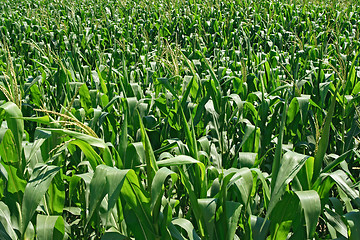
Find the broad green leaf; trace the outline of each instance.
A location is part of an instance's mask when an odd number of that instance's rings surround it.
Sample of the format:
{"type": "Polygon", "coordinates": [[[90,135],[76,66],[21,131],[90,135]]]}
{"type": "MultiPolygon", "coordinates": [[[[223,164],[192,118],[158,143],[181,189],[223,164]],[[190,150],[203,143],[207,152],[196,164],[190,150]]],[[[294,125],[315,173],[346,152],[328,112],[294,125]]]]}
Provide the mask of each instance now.
{"type": "Polygon", "coordinates": [[[98,147],[103,149],[107,148],[107,146],[103,139],[93,137],[82,133],[65,129],[46,128],[37,128],[40,130],[58,133],[60,134],[67,135],[74,138],[81,140],[91,145],[91,146],[98,147]]]}
{"type": "Polygon", "coordinates": [[[57,174],[53,179],[53,180],[50,185],[48,191],[46,195],[46,203],[48,207],[48,210],[49,214],[54,215],[59,215],[63,213],[63,209],[65,205],[66,197],[66,192],[64,180],[63,177],[65,176],[62,174],[57,174]]]}
{"type": "Polygon", "coordinates": [[[295,118],[296,114],[297,115],[299,111],[299,103],[297,98],[293,98],[289,105],[287,113],[286,123],[287,125],[293,122],[295,118]]]}
{"type": "Polygon", "coordinates": [[[126,149],[126,152],[124,160],[124,167],[127,169],[134,169],[138,166],[145,162],[145,152],[143,144],[140,142],[136,142],[128,145],[126,149]]]}
{"type": "Polygon", "coordinates": [[[178,177],[176,173],[165,167],[161,167],[156,173],[151,187],[151,204],[152,214],[156,222],[157,218],[160,211],[161,198],[162,198],[164,191],[163,185],[164,185],[166,178],[170,176],[173,183],[174,184],[177,180],[178,177]]]}
{"type": "Polygon", "coordinates": [[[309,95],[302,95],[301,97],[297,97],[297,98],[299,105],[300,112],[302,124],[307,124],[307,118],[309,106],[309,101],[311,96],[309,95]]]}
{"type": "Polygon", "coordinates": [[[308,239],[312,238],[315,233],[315,230],[318,223],[318,219],[321,213],[321,205],[320,198],[316,191],[312,190],[308,190],[310,191],[299,191],[295,192],[300,201],[301,206],[304,213],[306,228],[307,237],[308,239]]]}
{"type": "Polygon", "coordinates": [[[226,207],[226,219],[228,219],[228,231],[227,231],[225,239],[230,240],[234,239],[236,230],[237,230],[238,226],[238,224],[242,208],[243,205],[237,202],[230,201],[226,201],[225,203],[226,207]]]}
{"type": "Polygon", "coordinates": [[[69,145],[75,145],[79,147],[82,151],[88,160],[93,170],[97,168],[95,167],[100,164],[104,163],[104,162],[101,158],[91,146],[91,145],[86,142],[82,140],[76,140],[69,142],[69,145]]]}
{"type": "Polygon", "coordinates": [[[157,161],[157,165],[160,167],[170,166],[174,166],[190,164],[202,164],[201,162],[189,156],[184,155],[181,155],[171,158],[159,161],[157,161]]]}
{"type": "Polygon", "coordinates": [[[344,180],[348,178],[348,177],[345,172],[344,172],[341,170],[337,170],[329,175],[335,182],[340,189],[346,193],[357,207],[360,208],[360,200],[359,195],[355,190],[351,188],[347,182],[344,180]]]}
{"type": "Polygon", "coordinates": [[[259,171],[261,170],[257,168],[253,168],[250,170],[254,173],[255,172],[259,180],[261,181],[262,185],[263,192],[264,196],[264,202],[266,209],[268,206],[268,204],[270,200],[270,191],[269,186],[263,172],[259,171]]]}
{"type": "Polygon", "coordinates": [[[90,183],[89,206],[89,214],[88,212],[85,228],[88,225],[94,213],[99,207],[101,202],[105,196],[107,192],[106,191],[106,169],[102,166],[104,165],[99,165],[96,169],[90,183]]]}
{"type": "Polygon", "coordinates": [[[35,231],[34,226],[31,221],[28,225],[25,232],[22,237],[25,240],[31,240],[35,238],[35,231]]]}
{"type": "Polygon", "coordinates": [[[115,168],[107,166],[102,166],[107,169],[106,179],[107,183],[108,191],[108,207],[107,209],[108,215],[115,206],[117,201],[118,201],[121,190],[122,187],[126,176],[130,170],[119,170],[115,168]]]}
{"type": "Polygon", "coordinates": [[[2,223],[0,221],[0,235],[1,239],[8,240],[13,240],[17,238],[11,238],[6,231],[2,223]]]}
{"type": "Polygon", "coordinates": [[[93,137],[85,134],[69,130],[63,129],[43,128],[45,129],[39,128],[41,130],[48,131],[61,134],[67,135],[76,139],[81,140],[91,145],[91,146],[98,147],[104,150],[103,157],[104,162],[109,166],[113,166],[113,163],[111,159],[111,153],[109,148],[106,143],[102,139],[93,137]]]}
{"type": "Polygon", "coordinates": [[[251,170],[248,168],[243,168],[239,169],[231,169],[227,171],[231,172],[229,171],[235,171],[235,173],[231,178],[228,184],[227,183],[227,188],[229,188],[233,185],[237,191],[237,193],[239,197],[239,202],[243,204],[244,208],[248,211],[249,214],[251,214],[250,206],[248,205],[250,199],[251,193],[253,186],[253,176],[251,170]]]}
{"type": "Polygon", "coordinates": [[[171,86],[170,81],[171,80],[175,78],[177,78],[177,76],[171,78],[170,79],[166,78],[158,78],[157,80],[167,89],[168,89],[175,98],[178,99],[178,95],[175,91],[173,87],[171,86]]]}
{"type": "Polygon", "coordinates": [[[214,234],[215,236],[215,215],[217,206],[216,205],[216,199],[212,198],[207,198],[205,199],[198,199],[198,203],[200,210],[201,217],[203,220],[204,224],[205,234],[206,239],[215,239],[214,234]]]}
{"type": "Polygon", "coordinates": [[[252,215],[250,216],[251,226],[251,227],[253,239],[261,240],[265,240],[268,234],[270,222],[267,220],[266,220],[263,218],[252,215]],[[264,226],[264,227],[261,226],[265,225],[264,226]],[[263,222],[266,221],[265,223],[263,222]]]}
{"type": "Polygon", "coordinates": [[[238,159],[240,167],[240,168],[244,167],[248,167],[249,168],[253,167],[258,155],[257,153],[247,152],[240,152],[239,155],[238,159]]]}
{"type": "Polygon", "coordinates": [[[186,231],[188,236],[188,239],[193,240],[200,240],[200,238],[197,234],[191,222],[188,220],[184,218],[178,218],[173,220],[172,219],[172,224],[176,225],[180,227],[186,231]]]}
{"type": "Polygon", "coordinates": [[[107,193],[109,198],[108,200],[107,213],[109,213],[114,207],[125,179],[125,177],[129,170],[120,170],[104,165],[97,166],[93,177],[90,183],[89,210],[87,217],[86,226],[89,222],[95,212],[99,207],[102,201],[107,193]]]}
{"type": "Polygon", "coordinates": [[[33,78],[31,82],[27,82],[24,87],[26,88],[24,90],[25,94],[30,90],[33,85],[39,82],[40,79],[41,81],[42,76],[40,75],[35,78],[33,78]]]}
{"type": "Polygon", "coordinates": [[[347,227],[343,220],[341,216],[335,212],[332,211],[332,210],[325,208],[324,214],[326,218],[327,221],[325,222],[329,225],[330,225],[339,233],[344,237],[348,238],[348,234],[347,227]]]}
{"type": "MultiPolygon", "coordinates": [[[[256,127],[250,124],[247,124],[245,128],[245,134],[251,131],[251,133],[247,139],[246,137],[246,141],[244,141],[246,136],[247,135],[244,135],[241,146],[242,146],[242,151],[245,152],[251,152],[256,153],[259,151],[260,137],[260,128],[256,128],[256,127]],[[249,130],[246,128],[250,128],[249,130]]],[[[251,165],[250,167],[252,167],[251,165]]]]}
{"type": "Polygon", "coordinates": [[[36,130],[35,133],[35,140],[33,144],[29,155],[26,161],[28,165],[29,163],[35,155],[40,149],[40,148],[42,145],[51,135],[52,134],[48,133],[45,131],[36,130]]]}
{"type": "Polygon", "coordinates": [[[115,230],[117,229],[111,229],[107,231],[106,231],[102,237],[101,236],[101,240],[121,240],[125,239],[124,240],[128,239],[128,238],[117,231],[115,230]]]}
{"type": "Polygon", "coordinates": [[[348,183],[345,181],[348,177],[345,172],[341,170],[338,170],[332,173],[322,173],[314,184],[313,189],[317,191],[320,195],[321,199],[322,198],[327,195],[331,188],[331,187],[334,183],[339,187],[340,197],[342,192],[345,197],[348,196],[352,201],[355,206],[360,207],[360,199],[356,191],[350,187],[348,183]]]}
{"type": "Polygon", "coordinates": [[[45,115],[41,117],[23,117],[20,119],[25,120],[31,121],[42,124],[46,124],[47,125],[51,123],[50,118],[48,115],[45,115]]]}
{"type": "Polygon", "coordinates": [[[36,228],[37,238],[43,240],[62,240],[64,236],[65,231],[64,226],[64,221],[62,217],[60,216],[51,216],[38,214],[37,217],[37,224],[36,228]]]}
{"type": "Polygon", "coordinates": [[[12,131],[17,148],[16,147],[18,155],[19,156],[21,156],[22,148],[22,143],[24,131],[24,123],[22,119],[22,113],[21,111],[16,104],[11,102],[8,102],[0,106],[0,120],[2,115],[4,115],[6,119],[8,128],[12,131]]]}
{"type": "Polygon", "coordinates": [[[255,125],[254,127],[251,123],[247,122],[245,127],[244,130],[244,135],[243,135],[241,143],[238,148],[238,152],[239,152],[242,146],[250,139],[251,139],[250,136],[254,135],[253,133],[255,130],[255,125]]]}
{"type": "Polygon", "coordinates": [[[20,156],[17,151],[17,147],[11,130],[7,130],[4,135],[0,144],[0,149],[1,163],[5,169],[7,173],[7,190],[8,192],[16,195],[16,200],[21,203],[23,193],[25,188],[26,182],[21,171],[22,168],[21,163],[20,156]]]}
{"type": "Polygon", "coordinates": [[[146,196],[143,187],[139,185],[138,178],[133,170],[130,170],[126,176],[126,179],[121,190],[121,196],[124,200],[128,206],[128,211],[125,210],[124,216],[126,221],[129,221],[135,223],[135,222],[139,225],[128,225],[132,230],[137,232],[137,236],[141,236],[141,239],[150,239],[156,236],[155,231],[151,217],[150,200],[148,196],[146,196]]]}
{"type": "Polygon", "coordinates": [[[334,197],[329,197],[330,202],[333,208],[334,211],[335,209],[335,212],[341,215],[345,214],[344,213],[343,208],[341,201],[338,198],[334,197]]]}
{"type": "Polygon", "coordinates": [[[272,191],[270,200],[265,219],[270,215],[272,211],[277,204],[284,193],[285,193],[287,185],[291,182],[296,175],[309,157],[309,156],[304,155],[289,151],[289,152],[285,153],[281,162],[280,169],[279,169],[275,184],[274,183],[274,188],[271,189],[272,191]]]}
{"type": "Polygon", "coordinates": [[[170,236],[171,234],[172,239],[183,240],[185,240],[186,239],[174,225],[175,224],[170,223],[169,225],[168,223],[168,229],[170,236]]]}
{"type": "Polygon", "coordinates": [[[89,93],[89,89],[87,88],[86,84],[84,84],[80,87],[79,91],[80,99],[82,107],[84,108],[87,113],[90,108],[91,108],[91,98],[89,93]]]}
{"type": "MultiPolygon", "coordinates": [[[[282,196],[282,200],[278,201],[270,215],[270,229],[271,239],[275,240],[283,240],[287,239],[287,236],[292,226],[294,220],[298,215],[299,201],[297,197],[292,192],[288,192],[282,196]]],[[[263,225],[260,229],[260,231],[264,231],[265,221],[261,224],[263,225]]],[[[270,203],[271,205],[271,200],[270,203]]]]}
{"type": "Polygon", "coordinates": [[[349,212],[343,216],[346,218],[350,230],[349,237],[350,240],[359,240],[360,238],[360,212],[357,210],[353,210],[355,211],[349,212]]]}
{"type": "Polygon", "coordinates": [[[163,185],[164,185],[166,178],[170,176],[173,182],[175,183],[177,179],[178,178],[176,173],[165,167],[163,167],[159,169],[154,178],[154,180],[151,187],[151,207],[152,209],[156,202],[157,201],[160,199],[163,185]]]}
{"type": "Polygon", "coordinates": [[[351,152],[352,154],[353,150],[350,150],[344,153],[340,156],[338,157],[332,162],[325,167],[321,172],[322,173],[326,173],[330,171],[338,165],[347,158],[350,154],[351,152]]]}
{"type": "Polygon", "coordinates": [[[110,111],[110,109],[107,109],[112,105],[117,101],[115,100],[117,100],[121,101],[122,99],[122,97],[117,95],[118,96],[113,97],[109,102],[103,109],[106,110],[110,111]]]}
{"type": "Polygon", "coordinates": [[[13,240],[18,238],[13,228],[13,225],[11,219],[11,214],[8,207],[5,203],[1,202],[0,203],[0,224],[3,226],[0,226],[0,237],[3,239],[9,240],[13,239],[13,240]]]}
{"type": "Polygon", "coordinates": [[[21,229],[21,233],[24,234],[33,215],[41,200],[48,189],[54,176],[55,176],[61,168],[54,166],[49,166],[45,164],[37,164],[30,179],[25,188],[22,204],[22,208],[21,212],[22,218],[21,229]]]}
{"type": "Polygon", "coordinates": [[[312,186],[311,182],[312,178],[314,163],[314,158],[308,158],[305,163],[304,167],[302,167],[298,174],[296,176],[300,183],[302,187],[301,191],[302,190],[310,190],[312,186]]]}

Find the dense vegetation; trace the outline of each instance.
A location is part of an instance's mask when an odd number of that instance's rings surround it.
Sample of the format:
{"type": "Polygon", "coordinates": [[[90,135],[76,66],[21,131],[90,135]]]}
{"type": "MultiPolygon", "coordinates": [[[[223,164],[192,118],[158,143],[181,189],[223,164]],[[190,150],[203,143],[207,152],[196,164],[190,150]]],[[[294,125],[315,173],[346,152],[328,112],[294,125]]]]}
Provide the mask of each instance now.
{"type": "Polygon", "coordinates": [[[0,0],[0,11],[0,235],[1,239],[278,239],[360,239],[360,219],[359,176],[360,90],[359,37],[360,15],[356,1],[321,1],[317,2],[230,0],[161,0],[153,1],[71,0],[0,0]]]}

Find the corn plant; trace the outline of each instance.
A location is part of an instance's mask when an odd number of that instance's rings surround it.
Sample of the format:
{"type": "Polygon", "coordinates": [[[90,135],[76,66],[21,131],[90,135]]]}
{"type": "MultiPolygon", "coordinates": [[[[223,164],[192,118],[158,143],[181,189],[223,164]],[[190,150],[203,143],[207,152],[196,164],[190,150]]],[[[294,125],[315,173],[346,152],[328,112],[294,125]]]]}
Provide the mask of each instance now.
{"type": "Polygon", "coordinates": [[[360,231],[359,161],[360,157],[360,94],[359,33],[360,17],[358,1],[256,1],[248,0],[226,1],[204,0],[179,1],[167,0],[152,1],[74,0],[68,1],[0,0],[0,239],[7,239],[217,239],[358,239],[360,231]]]}

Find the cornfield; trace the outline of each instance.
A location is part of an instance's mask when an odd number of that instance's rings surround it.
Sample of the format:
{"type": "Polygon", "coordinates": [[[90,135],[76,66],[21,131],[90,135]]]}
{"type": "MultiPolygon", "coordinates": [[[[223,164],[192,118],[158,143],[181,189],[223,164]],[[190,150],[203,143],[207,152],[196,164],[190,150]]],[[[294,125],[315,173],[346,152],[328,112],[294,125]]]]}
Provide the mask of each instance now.
{"type": "Polygon", "coordinates": [[[158,0],[154,1],[136,0],[0,0],[0,239],[9,240],[24,239],[136,239],[143,240],[177,239],[203,240],[264,239],[360,239],[360,120],[359,3],[355,1],[235,0],[158,0]]]}

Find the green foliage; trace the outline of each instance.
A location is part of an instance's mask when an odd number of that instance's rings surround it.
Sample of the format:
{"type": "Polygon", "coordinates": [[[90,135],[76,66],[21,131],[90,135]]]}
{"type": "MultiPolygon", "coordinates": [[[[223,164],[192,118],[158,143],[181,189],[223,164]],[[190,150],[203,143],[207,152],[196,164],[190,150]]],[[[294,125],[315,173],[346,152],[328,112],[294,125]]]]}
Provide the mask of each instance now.
{"type": "Polygon", "coordinates": [[[217,239],[359,239],[359,193],[360,125],[359,4],[355,1],[267,1],[237,0],[148,1],[78,0],[62,1],[1,0],[0,8],[0,239],[217,239]]]}

